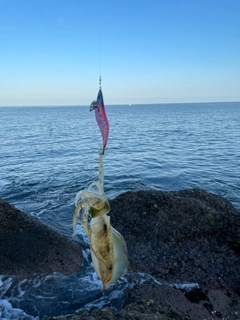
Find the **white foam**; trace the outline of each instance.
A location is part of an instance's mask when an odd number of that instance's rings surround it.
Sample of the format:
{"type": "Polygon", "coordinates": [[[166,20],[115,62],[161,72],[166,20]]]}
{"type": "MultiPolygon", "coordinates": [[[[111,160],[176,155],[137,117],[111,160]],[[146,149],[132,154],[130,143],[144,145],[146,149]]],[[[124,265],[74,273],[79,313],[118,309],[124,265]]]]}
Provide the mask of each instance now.
{"type": "Polygon", "coordinates": [[[43,209],[38,212],[34,211],[30,212],[30,215],[34,217],[37,217],[38,218],[46,212],[47,212],[47,209],[43,209]]]}
{"type": "Polygon", "coordinates": [[[181,284],[174,284],[170,285],[178,289],[185,289],[186,291],[190,291],[195,288],[199,288],[199,285],[196,283],[185,283],[181,284]]]}
{"type": "Polygon", "coordinates": [[[1,288],[0,292],[1,296],[0,297],[11,287],[13,279],[12,277],[8,277],[4,275],[0,275],[0,290],[1,288]]]}
{"type": "Polygon", "coordinates": [[[85,232],[84,228],[83,228],[82,224],[79,223],[78,225],[77,223],[76,230],[75,234],[78,234],[82,236],[84,243],[89,243],[88,236],[85,232]]]}
{"type": "Polygon", "coordinates": [[[143,284],[149,281],[153,281],[155,283],[159,285],[165,285],[173,287],[179,289],[184,289],[188,291],[190,291],[195,288],[199,288],[199,287],[198,283],[175,283],[161,282],[154,277],[148,274],[143,273],[139,272],[135,272],[135,273],[128,272],[133,278],[137,276],[138,277],[138,281],[137,279],[139,285],[143,284]]]}
{"type": "Polygon", "coordinates": [[[25,290],[22,289],[22,285],[24,285],[27,281],[27,279],[25,279],[21,281],[18,283],[18,297],[22,297],[25,293],[25,290]]]}
{"type": "Polygon", "coordinates": [[[5,300],[0,300],[0,319],[5,320],[17,320],[15,319],[22,320],[39,320],[39,317],[35,317],[28,315],[22,310],[17,308],[13,308],[11,303],[4,299],[5,300]]]}

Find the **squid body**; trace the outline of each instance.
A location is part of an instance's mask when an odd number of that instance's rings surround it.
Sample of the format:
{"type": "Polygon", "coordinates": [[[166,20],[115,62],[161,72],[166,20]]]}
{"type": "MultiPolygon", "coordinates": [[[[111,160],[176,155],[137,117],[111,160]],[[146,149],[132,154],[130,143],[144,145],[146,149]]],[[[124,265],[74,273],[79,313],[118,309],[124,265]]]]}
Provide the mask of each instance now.
{"type": "Polygon", "coordinates": [[[110,210],[110,206],[104,192],[103,183],[104,185],[103,160],[102,161],[103,153],[99,153],[99,177],[98,181],[94,182],[85,190],[77,194],[75,203],[76,207],[73,218],[73,233],[75,233],[77,223],[81,209],[82,209],[82,222],[84,229],[88,236],[90,245],[92,261],[96,272],[102,281],[104,289],[107,289],[109,285],[114,284],[127,270],[129,262],[128,263],[127,248],[124,239],[120,233],[111,226],[110,221],[110,217],[107,215],[110,210]],[[91,219],[89,224],[89,213],[91,219]]]}

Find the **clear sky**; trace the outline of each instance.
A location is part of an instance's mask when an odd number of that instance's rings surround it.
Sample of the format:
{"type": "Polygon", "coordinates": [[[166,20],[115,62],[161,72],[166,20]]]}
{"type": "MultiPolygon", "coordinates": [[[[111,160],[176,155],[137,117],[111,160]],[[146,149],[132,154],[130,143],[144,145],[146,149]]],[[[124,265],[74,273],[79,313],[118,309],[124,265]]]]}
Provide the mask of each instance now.
{"type": "Polygon", "coordinates": [[[240,101],[240,0],[0,0],[0,106],[21,105],[88,105],[97,96],[99,73],[102,77],[102,88],[106,104],[160,103],[179,102],[240,101]]]}

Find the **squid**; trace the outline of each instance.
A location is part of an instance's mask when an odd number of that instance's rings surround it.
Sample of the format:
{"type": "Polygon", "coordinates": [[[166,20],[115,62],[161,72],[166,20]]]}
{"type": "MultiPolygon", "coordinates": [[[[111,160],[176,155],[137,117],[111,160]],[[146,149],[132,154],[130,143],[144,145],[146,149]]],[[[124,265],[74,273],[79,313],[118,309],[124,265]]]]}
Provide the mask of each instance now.
{"type": "Polygon", "coordinates": [[[113,284],[126,272],[129,264],[126,244],[124,239],[120,233],[111,226],[109,214],[110,210],[110,205],[104,193],[104,180],[103,157],[107,142],[109,130],[109,126],[104,107],[102,91],[100,86],[98,95],[98,99],[91,104],[91,110],[95,109],[96,117],[99,127],[100,127],[103,139],[103,149],[99,153],[99,172],[98,181],[91,183],[87,189],[80,192],[76,195],[74,216],[73,217],[73,234],[75,233],[77,224],[81,210],[82,210],[82,223],[84,230],[88,236],[89,240],[92,261],[96,272],[101,280],[104,289],[113,284]]]}

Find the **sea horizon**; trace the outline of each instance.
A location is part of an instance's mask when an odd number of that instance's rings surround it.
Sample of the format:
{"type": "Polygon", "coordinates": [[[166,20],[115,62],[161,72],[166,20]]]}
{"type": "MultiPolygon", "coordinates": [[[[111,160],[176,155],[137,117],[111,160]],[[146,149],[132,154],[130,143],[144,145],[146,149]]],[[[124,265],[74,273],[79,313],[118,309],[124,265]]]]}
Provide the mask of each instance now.
{"type": "MultiPolygon", "coordinates": [[[[232,103],[230,104],[240,103],[240,99],[235,101],[207,101],[187,102],[169,102],[149,103],[123,103],[119,104],[115,103],[109,104],[104,103],[106,107],[127,106],[148,106],[153,105],[151,106],[164,105],[179,105],[188,104],[186,105],[193,104],[198,104],[196,105],[203,104],[214,104],[219,103],[217,104],[232,103]]],[[[88,104],[53,104],[25,105],[0,105],[0,108],[33,108],[38,107],[42,108],[49,107],[87,107],[91,104],[90,103],[88,104]]]]}

